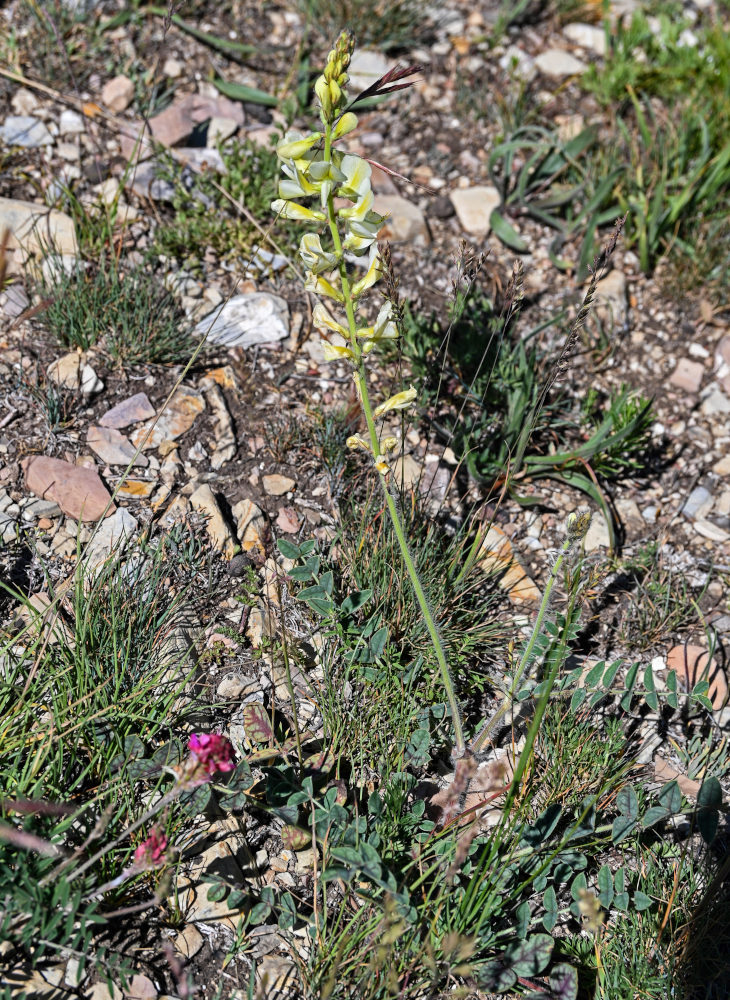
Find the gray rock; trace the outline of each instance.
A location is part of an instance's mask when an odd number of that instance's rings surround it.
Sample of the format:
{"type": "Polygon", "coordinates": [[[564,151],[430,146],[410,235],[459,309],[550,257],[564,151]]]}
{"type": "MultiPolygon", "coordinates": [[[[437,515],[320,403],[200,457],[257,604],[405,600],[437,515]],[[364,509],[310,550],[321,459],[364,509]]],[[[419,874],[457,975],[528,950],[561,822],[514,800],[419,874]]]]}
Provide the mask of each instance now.
{"type": "Polygon", "coordinates": [[[86,564],[93,570],[98,569],[112,554],[117,555],[123,551],[138,529],[138,522],[129,512],[126,508],[118,508],[115,513],[103,522],[92,539],[86,551],[86,564]]]}
{"type": "Polygon", "coordinates": [[[282,298],[272,294],[256,292],[234,296],[199,322],[195,328],[195,333],[201,337],[206,337],[210,343],[220,344],[229,347],[249,347],[259,344],[279,341],[285,339],[289,334],[289,312],[287,302],[282,298]]]}
{"type": "Polygon", "coordinates": [[[730,413],[730,398],[721,391],[714,385],[704,399],[700,408],[703,415],[708,416],[712,416],[730,413]]]}
{"type": "Polygon", "coordinates": [[[80,386],[83,396],[88,399],[92,396],[97,394],[104,389],[104,383],[98,376],[92,366],[87,363],[81,367],[80,376],[80,386]]]}
{"type": "Polygon", "coordinates": [[[515,45],[511,45],[507,49],[503,56],[499,60],[500,67],[518,79],[524,82],[529,82],[535,77],[537,72],[534,60],[522,49],[515,45]]]}
{"type": "Polygon", "coordinates": [[[142,392],[129,397],[117,404],[105,413],[98,422],[102,426],[119,430],[138,422],[150,419],[155,416],[155,411],[146,394],[142,392]]]}
{"type": "Polygon", "coordinates": [[[175,186],[170,182],[158,177],[159,169],[154,160],[138,163],[126,178],[125,186],[132,189],[140,198],[148,198],[154,201],[171,202],[175,195],[175,186]]]}
{"type": "Polygon", "coordinates": [[[5,512],[1,512],[0,515],[0,536],[4,542],[9,543],[16,537],[17,529],[17,524],[15,520],[5,512]]]}
{"type": "Polygon", "coordinates": [[[59,131],[62,136],[81,134],[85,132],[85,125],[83,117],[75,111],[68,109],[64,109],[61,113],[59,120],[59,131]]]}
{"type": "Polygon", "coordinates": [[[37,499],[26,502],[22,510],[22,518],[26,521],[34,521],[44,517],[53,517],[61,515],[61,510],[58,504],[54,501],[37,499]]]}
{"type": "Polygon", "coordinates": [[[25,148],[36,148],[53,144],[53,138],[44,123],[32,116],[20,115],[11,115],[6,118],[0,129],[0,138],[7,146],[19,146],[25,148]]]}
{"type": "Polygon", "coordinates": [[[606,52],[606,37],[604,29],[596,25],[577,22],[566,25],[563,30],[565,37],[582,48],[593,52],[600,56],[604,56],[606,52]]]}
{"type": "Polygon", "coordinates": [[[693,518],[706,513],[711,508],[713,499],[709,490],[701,486],[697,486],[692,491],[680,510],[688,517],[693,518]]]}
{"type": "Polygon", "coordinates": [[[264,274],[274,274],[282,270],[287,266],[289,262],[286,257],[272,252],[257,246],[253,248],[251,258],[249,262],[249,269],[255,273],[264,274]]]}
{"type": "Polygon", "coordinates": [[[22,285],[18,284],[12,284],[0,296],[0,312],[7,319],[15,319],[20,315],[29,307],[30,303],[27,295],[22,285]]]}

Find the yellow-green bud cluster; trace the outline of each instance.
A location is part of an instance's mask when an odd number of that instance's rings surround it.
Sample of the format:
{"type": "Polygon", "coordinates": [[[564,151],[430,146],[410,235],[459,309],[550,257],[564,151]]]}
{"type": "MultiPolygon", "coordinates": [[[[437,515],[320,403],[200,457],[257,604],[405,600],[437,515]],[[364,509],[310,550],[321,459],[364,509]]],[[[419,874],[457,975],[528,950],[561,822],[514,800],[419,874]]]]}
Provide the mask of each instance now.
{"type": "Polygon", "coordinates": [[[347,98],[344,89],[348,79],[347,70],[349,66],[354,48],[354,38],[350,32],[344,30],[340,35],[333,49],[329,52],[326,65],[322,76],[316,81],[314,89],[321,106],[320,116],[325,125],[332,124],[341,110],[347,104],[347,98]]]}

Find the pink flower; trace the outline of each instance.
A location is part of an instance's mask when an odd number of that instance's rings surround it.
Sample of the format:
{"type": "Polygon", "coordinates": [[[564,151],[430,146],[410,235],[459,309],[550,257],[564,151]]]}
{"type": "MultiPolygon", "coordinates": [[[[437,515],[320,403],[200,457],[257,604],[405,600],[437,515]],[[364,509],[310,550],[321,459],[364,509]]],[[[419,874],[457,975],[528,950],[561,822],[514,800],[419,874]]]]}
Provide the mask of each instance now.
{"type": "Polygon", "coordinates": [[[233,759],[233,749],[228,739],[218,734],[192,734],[189,739],[188,746],[196,771],[202,772],[207,776],[211,776],[217,772],[231,772],[235,766],[233,759]]]}
{"type": "Polygon", "coordinates": [[[136,849],[134,853],[134,863],[141,867],[155,867],[164,863],[168,842],[164,833],[155,827],[151,832],[147,839],[140,844],[136,849]]]}

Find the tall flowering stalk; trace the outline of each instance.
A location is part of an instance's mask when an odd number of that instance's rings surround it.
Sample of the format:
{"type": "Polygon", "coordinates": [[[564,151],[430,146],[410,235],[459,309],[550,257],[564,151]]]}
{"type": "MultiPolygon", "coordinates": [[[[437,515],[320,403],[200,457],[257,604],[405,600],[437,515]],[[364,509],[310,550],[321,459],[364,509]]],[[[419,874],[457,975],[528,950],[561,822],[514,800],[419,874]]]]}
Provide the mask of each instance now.
{"type": "MultiPolygon", "coordinates": [[[[391,302],[384,302],[373,325],[358,325],[359,300],[382,277],[382,264],[376,238],[385,218],[374,211],[370,164],[361,157],[336,149],[336,143],[357,127],[357,116],[345,110],[347,73],[354,46],[353,36],[347,30],[340,35],[315,86],[323,129],[304,134],[290,130],[277,147],[283,178],[279,184],[279,198],[272,203],[272,209],[284,218],[306,222],[319,231],[303,234],[298,252],[307,270],[305,288],[323,299],[314,308],[313,323],[325,336],[323,347],[325,359],[349,363],[367,428],[366,436],[354,435],[347,440],[348,447],[369,453],[381,480],[395,535],[435,652],[450,708],[454,730],[454,756],[461,757],[466,752],[461,716],[443,645],[407,543],[404,527],[389,482],[391,470],[388,457],[397,445],[396,437],[381,434],[375,422],[388,413],[408,409],[416,401],[417,391],[411,386],[373,407],[368,390],[366,361],[370,353],[384,340],[395,340],[399,336],[391,302]],[[353,282],[347,272],[345,253],[368,258],[364,276],[353,282]],[[323,248],[320,231],[329,230],[329,245],[323,248]]],[[[412,73],[412,69],[392,71],[366,92],[384,94],[408,85],[395,82],[412,73]]]]}

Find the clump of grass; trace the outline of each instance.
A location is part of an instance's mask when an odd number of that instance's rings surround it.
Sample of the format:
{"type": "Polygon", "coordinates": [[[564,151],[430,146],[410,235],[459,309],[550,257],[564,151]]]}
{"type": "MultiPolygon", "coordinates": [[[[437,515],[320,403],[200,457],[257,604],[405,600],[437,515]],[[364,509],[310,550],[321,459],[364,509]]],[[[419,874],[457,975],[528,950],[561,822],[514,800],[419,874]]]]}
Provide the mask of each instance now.
{"type": "MultiPolygon", "coordinates": [[[[11,941],[32,964],[63,946],[87,953],[96,928],[105,922],[105,911],[115,903],[115,881],[130,865],[130,842],[123,834],[155,799],[164,778],[160,765],[176,762],[175,738],[181,737],[187,710],[180,698],[193,667],[188,644],[175,640],[192,621],[200,595],[192,586],[209,572],[210,560],[190,527],[176,526],[167,537],[145,537],[109,559],[95,574],[81,561],[73,583],[65,595],[56,595],[45,615],[40,613],[18,592],[5,589],[23,605],[30,624],[14,626],[0,634],[0,737],[3,747],[3,767],[0,776],[0,923],[3,939],[11,941]],[[65,857],[65,875],[51,875],[65,857]],[[101,846],[95,863],[85,860],[101,846]],[[110,895],[98,892],[104,882],[110,895]],[[175,565],[167,557],[175,551],[175,565]]],[[[171,812],[165,820],[169,834],[179,821],[171,812]]]]}
{"type": "MultiPolygon", "coordinates": [[[[465,700],[477,699],[489,685],[490,667],[498,660],[507,638],[504,627],[495,615],[487,613],[500,602],[498,589],[478,570],[462,574],[471,540],[466,527],[456,534],[447,534],[443,528],[426,514],[426,502],[416,490],[401,493],[399,504],[405,527],[414,546],[414,561],[429,600],[465,700]]],[[[397,542],[389,529],[386,508],[372,487],[363,498],[342,498],[340,505],[341,526],[336,544],[349,568],[356,586],[372,588],[377,597],[377,613],[388,624],[392,643],[406,672],[415,668],[420,672],[431,660],[429,638],[406,581],[392,571],[398,563],[397,542]]],[[[425,684],[430,700],[440,700],[438,685],[427,679],[431,672],[427,669],[420,683],[425,684]]]]}
{"type": "Polygon", "coordinates": [[[96,264],[77,263],[70,275],[60,270],[54,271],[52,280],[45,279],[37,290],[46,304],[42,314],[44,324],[60,345],[88,350],[93,347],[103,349],[117,364],[152,363],[175,363],[188,359],[196,346],[191,334],[189,321],[171,293],[142,266],[124,272],[115,260],[103,256],[96,264]]]}
{"type": "Polygon", "coordinates": [[[14,12],[12,29],[3,47],[10,63],[19,71],[24,72],[42,65],[47,79],[56,81],[57,85],[67,87],[82,86],[98,66],[96,56],[102,52],[103,42],[100,32],[100,12],[95,9],[88,9],[85,4],[73,5],[57,0],[38,4],[32,0],[21,0],[14,12]]]}
{"type": "Polygon", "coordinates": [[[595,719],[591,710],[576,712],[570,710],[562,700],[557,700],[547,707],[537,739],[530,778],[534,785],[536,802],[545,805],[554,801],[573,809],[597,788],[607,783],[613,783],[631,763],[622,721],[619,717],[595,719]]]}
{"type": "Polygon", "coordinates": [[[696,608],[704,589],[698,594],[690,587],[683,572],[672,570],[661,555],[661,547],[655,540],[644,545],[634,556],[623,563],[621,573],[627,584],[628,602],[619,619],[617,633],[620,640],[629,648],[638,652],[642,652],[667,641],[668,637],[677,635],[696,622],[697,613],[696,608]]]}
{"type": "MultiPolygon", "coordinates": [[[[182,170],[170,155],[161,155],[159,177],[175,186],[172,202],[173,218],[157,227],[154,239],[155,252],[181,260],[186,268],[196,272],[200,267],[200,260],[207,250],[212,250],[224,260],[236,261],[244,269],[255,245],[265,245],[263,233],[271,227],[275,217],[271,210],[271,202],[275,198],[278,175],[278,161],[274,150],[259,145],[250,140],[236,138],[218,147],[226,170],[220,174],[208,170],[197,174],[182,170]]],[[[285,252],[296,247],[295,228],[289,223],[282,223],[277,229],[277,241],[285,252]]]]}

